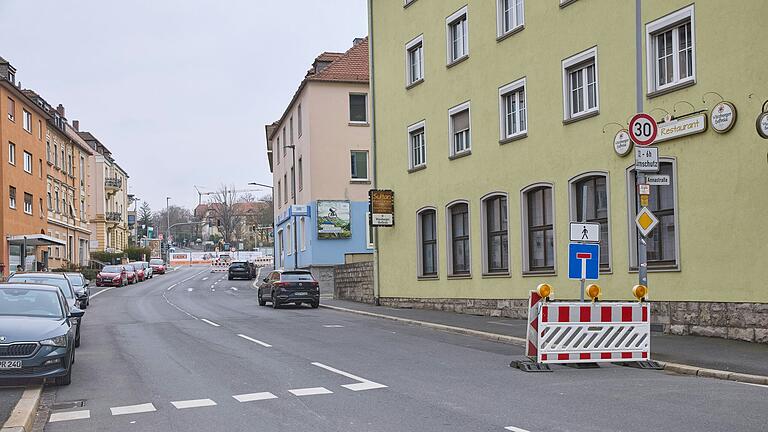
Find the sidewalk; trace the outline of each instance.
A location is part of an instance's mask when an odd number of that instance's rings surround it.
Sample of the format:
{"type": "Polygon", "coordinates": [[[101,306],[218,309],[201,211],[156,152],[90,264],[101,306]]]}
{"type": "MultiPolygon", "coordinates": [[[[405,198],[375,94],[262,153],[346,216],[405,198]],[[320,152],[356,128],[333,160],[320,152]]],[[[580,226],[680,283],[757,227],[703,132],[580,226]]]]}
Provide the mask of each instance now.
{"type": "MultiPolygon", "coordinates": [[[[678,336],[653,333],[651,341],[652,359],[659,361],[678,363],[703,368],[763,376],[768,376],[768,344],[758,344],[724,339],[693,336],[678,336]]],[[[443,325],[520,338],[524,339],[526,334],[526,321],[497,317],[479,316],[431,310],[391,308],[341,300],[323,299],[320,305],[325,305],[443,325]]]]}

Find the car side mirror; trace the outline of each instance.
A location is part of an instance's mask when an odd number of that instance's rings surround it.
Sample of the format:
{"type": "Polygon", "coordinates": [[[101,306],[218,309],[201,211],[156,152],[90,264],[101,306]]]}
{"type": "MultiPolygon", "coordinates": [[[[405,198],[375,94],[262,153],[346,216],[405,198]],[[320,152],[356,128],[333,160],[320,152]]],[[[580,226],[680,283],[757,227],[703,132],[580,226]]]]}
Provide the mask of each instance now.
{"type": "Polygon", "coordinates": [[[68,315],[69,318],[80,318],[84,316],[85,313],[86,312],[78,308],[71,308],[68,315]]]}
{"type": "Polygon", "coordinates": [[[269,278],[267,278],[269,277],[265,278],[264,277],[263,282],[267,283],[265,282],[269,282],[269,278]]]}

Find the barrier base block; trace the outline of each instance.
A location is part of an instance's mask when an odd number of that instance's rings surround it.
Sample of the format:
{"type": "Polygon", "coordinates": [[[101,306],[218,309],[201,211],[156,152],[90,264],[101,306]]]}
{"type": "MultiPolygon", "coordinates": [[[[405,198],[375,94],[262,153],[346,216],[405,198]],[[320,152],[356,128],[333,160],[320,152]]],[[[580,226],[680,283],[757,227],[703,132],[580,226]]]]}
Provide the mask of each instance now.
{"type": "Polygon", "coordinates": [[[510,367],[518,369],[525,372],[553,372],[548,364],[538,363],[526,359],[524,360],[514,360],[510,363],[510,367]]]}
{"type": "Polygon", "coordinates": [[[659,370],[663,370],[663,368],[658,362],[650,360],[645,361],[641,361],[625,362],[617,363],[622,366],[635,368],[642,369],[659,370]]]}
{"type": "Polygon", "coordinates": [[[591,362],[593,363],[570,363],[562,364],[565,366],[576,369],[599,369],[600,365],[597,363],[591,362]]]}

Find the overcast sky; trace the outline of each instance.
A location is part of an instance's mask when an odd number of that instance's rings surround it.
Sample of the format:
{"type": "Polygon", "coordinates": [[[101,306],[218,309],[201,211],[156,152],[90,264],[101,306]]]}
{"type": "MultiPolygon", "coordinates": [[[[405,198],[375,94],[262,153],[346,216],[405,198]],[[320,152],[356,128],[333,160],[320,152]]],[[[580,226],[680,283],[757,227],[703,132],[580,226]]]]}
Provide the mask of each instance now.
{"type": "Polygon", "coordinates": [[[264,125],[278,119],[315,57],[322,51],[347,51],[355,37],[367,35],[366,0],[307,0],[289,1],[255,0],[0,0],[0,55],[14,65],[24,88],[34,89],[53,105],[64,104],[68,121],[80,120],[80,131],[90,131],[112,151],[117,161],[130,174],[130,191],[156,209],[165,206],[165,197],[170,195],[172,205],[196,206],[198,197],[193,184],[213,192],[222,182],[246,189],[248,181],[272,184],[266,158],[264,125]]]}

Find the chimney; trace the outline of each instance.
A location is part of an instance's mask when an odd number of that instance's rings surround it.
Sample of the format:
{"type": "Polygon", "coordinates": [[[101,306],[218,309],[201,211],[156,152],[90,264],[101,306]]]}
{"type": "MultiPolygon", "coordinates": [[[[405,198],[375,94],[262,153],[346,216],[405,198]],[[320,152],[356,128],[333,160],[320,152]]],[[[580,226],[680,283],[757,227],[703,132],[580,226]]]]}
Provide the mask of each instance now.
{"type": "Polygon", "coordinates": [[[62,117],[66,117],[65,113],[65,109],[63,105],[61,104],[59,104],[56,109],[56,110],[62,117]]]}
{"type": "Polygon", "coordinates": [[[79,132],[79,120],[73,120],[72,123],[72,125],[75,130],[75,131],[79,132]]]}
{"type": "Polygon", "coordinates": [[[366,39],[364,38],[360,38],[358,37],[353,39],[353,46],[355,46],[364,41],[366,39]]]}

